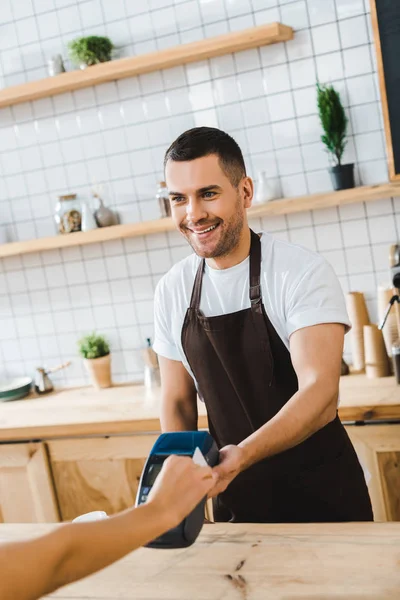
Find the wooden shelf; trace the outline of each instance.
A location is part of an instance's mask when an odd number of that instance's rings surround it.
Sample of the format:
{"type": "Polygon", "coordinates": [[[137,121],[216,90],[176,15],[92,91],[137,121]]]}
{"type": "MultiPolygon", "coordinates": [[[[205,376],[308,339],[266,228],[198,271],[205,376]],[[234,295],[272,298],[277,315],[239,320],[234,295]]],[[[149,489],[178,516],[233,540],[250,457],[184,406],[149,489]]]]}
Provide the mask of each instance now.
{"type": "Polygon", "coordinates": [[[0,91],[0,107],[7,106],[33,100],[116,80],[206,59],[222,55],[289,40],[293,38],[293,28],[276,22],[273,23],[226,34],[152,53],[115,60],[92,66],[84,70],[77,70],[40,80],[10,87],[0,91]]]}
{"type": "MultiPolygon", "coordinates": [[[[70,234],[11,243],[0,245],[0,258],[4,257],[48,250],[88,244],[170,231],[176,229],[171,218],[165,218],[151,221],[119,225],[97,229],[87,232],[78,232],[70,234]]],[[[331,207],[392,197],[400,194],[400,183],[385,183],[380,185],[364,186],[346,190],[276,200],[263,204],[254,206],[248,210],[249,219],[268,216],[294,213],[331,207]]]]}

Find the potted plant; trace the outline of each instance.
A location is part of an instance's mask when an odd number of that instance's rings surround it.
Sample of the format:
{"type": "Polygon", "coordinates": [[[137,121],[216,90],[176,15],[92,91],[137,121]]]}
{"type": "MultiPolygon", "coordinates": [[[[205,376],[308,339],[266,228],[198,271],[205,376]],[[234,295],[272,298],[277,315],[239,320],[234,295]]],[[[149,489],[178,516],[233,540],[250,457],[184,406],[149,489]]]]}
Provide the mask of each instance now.
{"type": "Polygon", "coordinates": [[[73,63],[80,66],[81,69],[85,69],[88,66],[111,60],[112,51],[114,46],[108,37],[94,36],[76,38],[68,43],[69,53],[70,58],[73,63]]]}
{"type": "Polygon", "coordinates": [[[330,172],[333,186],[335,190],[354,188],[354,163],[342,164],[341,162],[347,141],[346,135],[348,120],[345,114],[341,101],[339,93],[331,86],[317,84],[317,101],[320,120],[324,133],[321,137],[322,141],[333,160],[334,165],[330,168],[330,172]]]}
{"type": "Polygon", "coordinates": [[[93,385],[97,388],[107,388],[111,386],[111,358],[109,345],[104,337],[95,333],[92,333],[81,338],[78,343],[79,353],[83,357],[85,366],[91,378],[93,385]]]}

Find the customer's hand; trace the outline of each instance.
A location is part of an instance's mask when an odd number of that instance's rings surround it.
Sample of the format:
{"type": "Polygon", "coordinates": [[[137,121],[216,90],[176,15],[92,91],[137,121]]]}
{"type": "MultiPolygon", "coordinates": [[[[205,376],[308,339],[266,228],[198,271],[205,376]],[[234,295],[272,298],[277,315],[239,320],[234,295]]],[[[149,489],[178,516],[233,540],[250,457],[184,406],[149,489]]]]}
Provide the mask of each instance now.
{"type": "Polygon", "coordinates": [[[216,482],[216,476],[210,467],[201,467],[196,465],[190,457],[180,457],[173,455],[166,460],[160,473],[149,495],[147,503],[151,503],[164,517],[168,528],[176,527],[198,504],[209,492],[216,482]]]}

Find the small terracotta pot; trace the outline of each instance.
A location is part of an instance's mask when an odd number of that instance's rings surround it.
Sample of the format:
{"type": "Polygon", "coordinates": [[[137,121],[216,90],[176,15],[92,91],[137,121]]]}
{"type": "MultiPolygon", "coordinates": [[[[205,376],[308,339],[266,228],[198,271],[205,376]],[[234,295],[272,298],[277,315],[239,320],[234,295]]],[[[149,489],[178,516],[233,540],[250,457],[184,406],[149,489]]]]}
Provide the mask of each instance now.
{"type": "Polygon", "coordinates": [[[112,384],[111,379],[111,354],[106,355],[106,356],[94,359],[84,359],[84,363],[85,367],[89,374],[93,385],[98,389],[111,387],[112,384]]]}

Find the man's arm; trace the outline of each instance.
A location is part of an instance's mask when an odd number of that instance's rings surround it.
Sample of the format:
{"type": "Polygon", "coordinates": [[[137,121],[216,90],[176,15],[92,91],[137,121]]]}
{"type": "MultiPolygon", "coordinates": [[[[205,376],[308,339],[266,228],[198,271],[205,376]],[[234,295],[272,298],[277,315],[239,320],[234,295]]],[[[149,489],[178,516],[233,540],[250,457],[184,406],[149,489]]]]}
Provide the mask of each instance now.
{"type": "Polygon", "coordinates": [[[75,523],[63,525],[48,534],[32,540],[0,545],[0,600],[35,600],[54,591],[58,588],[89,575],[107,566],[130,552],[154,539],[166,531],[178,525],[206,495],[213,485],[213,473],[211,467],[197,467],[190,458],[173,456],[166,460],[153,488],[146,504],[126,511],[103,521],[87,523],[75,523]]]}
{"type": "Polygon", "coordinates": [[[221,493],[238,474],[260,460],[284,451],[299,444],[334,419],[336,414],[344,336],[344,325],[334,323],[332,324],[321,324],[296,330],[290,338],[290,347],[292,362],[298,378],[299,389],[278,413],[268,422],[237,446],[228,446],[220,452],[220,465],[214,468],[219,477],[219,481],[211,493],[212,497],[221,493]]]}
{"type": "Polygon", "coordinates": [[[181,431],[193,431],[197,430],[198,415],[197,404],[197,392],[192,378],[181,362],[159,356],[162,389],[161,412],[160,420],[162,432],[181,431]]]}

